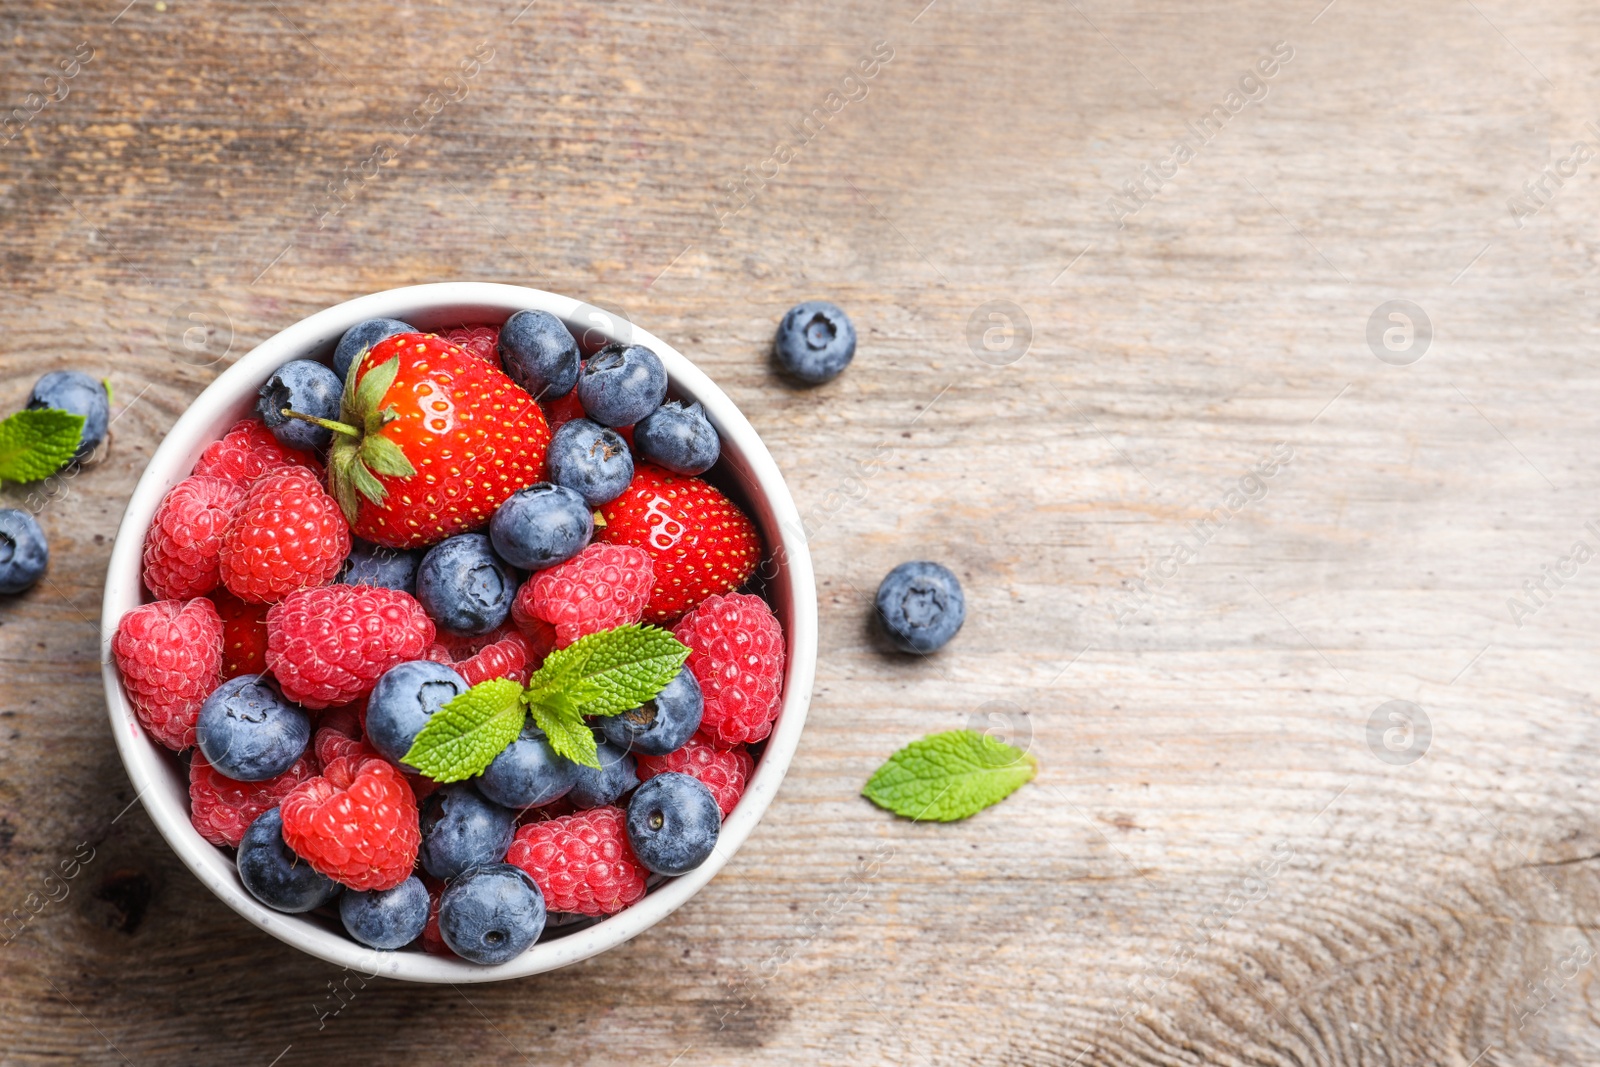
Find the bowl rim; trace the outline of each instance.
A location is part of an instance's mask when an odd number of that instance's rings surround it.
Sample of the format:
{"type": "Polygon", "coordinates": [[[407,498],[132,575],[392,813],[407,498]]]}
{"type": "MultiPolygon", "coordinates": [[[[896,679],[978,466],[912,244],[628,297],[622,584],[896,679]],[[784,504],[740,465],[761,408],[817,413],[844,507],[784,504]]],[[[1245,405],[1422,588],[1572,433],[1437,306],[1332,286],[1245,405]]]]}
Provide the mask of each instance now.
{"type": "Polygon", "coordinates": [[[391,289],[347,300],[302,319],[256,345],[209,384],[175,422],[151,457],[128,502],[110,556],[102,608],[101,651],[108,715],[120,756],[139,799],[167,843],[197,878],[236,912],[281,941],[329,963],[360,973],[426,983],[490,982],[533,975],[576,963],[628,941],[676,910],[709,881],[745,842],[773,799],[796,750],[811,696],[818,642],[815,582],[803,525],[777,464],[738,407],[709,377],[671,345],[620,316],[575,298],[522,286],[483,282],[439,282],[391,289]],[[120,616],[143,601],[140,568],[145,531],[167,489],[190,474],[204,435],[259,388],[279,365],[328,349],[350,327],[366,319],[388,317],[432,328],[446,322],[473,322],[476,315],[503,317],[522,309],[544,310],[612,340],[642,343],[661,356],[674,392],[698,400],[723,439],[725,453],[739,456],[749,469],[738,473],[751,500],[763,502],[772,528],[762,530],[777,571],[771,579],[787,601],[784,702],[756,771],[737,807],[725,820],[713,855],[700,868],[656,887],[639,902],[576,933],[538,943],[510,962],[485,966],[417,951],[377,952],[303,917],[269,910],[242,888],[232,860],[193,829],[188,813],[186,781],[169,766],[170,753],[147,737],[125,695],[110,649],[120,616]]]}

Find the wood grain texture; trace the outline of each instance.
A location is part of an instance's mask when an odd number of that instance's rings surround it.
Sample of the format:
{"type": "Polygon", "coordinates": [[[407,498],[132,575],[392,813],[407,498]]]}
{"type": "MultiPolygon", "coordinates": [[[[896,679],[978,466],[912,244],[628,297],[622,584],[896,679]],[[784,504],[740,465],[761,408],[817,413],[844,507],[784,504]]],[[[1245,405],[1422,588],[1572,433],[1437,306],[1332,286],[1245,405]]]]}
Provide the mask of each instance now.
{"type": "Polygon", "coordinates": [[[1600,1062],[1595,954],[1600,562],[1548,580],[1600,512],[1594,358],[1600,202],[1587,158],[1511,206],[1594,131],[1600,14],[1576,0],[1113,5],[1109,0],[756,5],[710,0],[475,4],[18,0],[0,11],[0,97],[16,108],[86,42],[95,56],[0,149],[0,406],[15,407],[42,370],[74,366],[111,376],[120,410],[108,456],[39,506],[55,552],[48,582],[0,610],[0,917],[32,914],[50,872],[90,847],[94,856],[0,950],[0,1062],[24,1064],[395,1063],[1094,1065],[1562,1065],[1600,1062]],[[105,727],[98,669],[99,587],[119,515],[145,460],[182,409],[229,360],[310,311],[374,289],[452,277],[529,283],[621,309],[702,363],[763,433],[812,525],[823,642],[810,721],[783,792],[737,860],[686,908],[624,948],[555,975],[463,991],[355,981],[256,932],[178,865],[133,799],[105,727]],[[872,768],[911,737],[975,722],[1006,730],[1041,757],[1041,777],[997,808],[948,827],[895,821],[857,796],[872,768]],[[965,581],[970,621],[949,649],[928,660],[886,655],[867,627],[869,594],[891,565],[918,556],[946,561],[965,581]],[[856,364],[831,386],[798,392],[773,377],[764,353],[783,310],[816,295],[846,306],[862,334],[856,364]],[[1294,56],[1121,227],[1111,197],[1173,157],[1175,143],[1282,41],[1294,56]],[[1422,306],[1434,332],[1426,355],[1405,367],[1379,361],[1365,339],[1374,309],[1397,298],[1422,306]],[[1422,759],[1385,763],[1368,743],[1368,717],[1388,700],[1414,701],[1432,724],[1422,759]],[[734,213],[727,190],[840,88],[852,98],[734,213]],[[1019,305],[1030,324],[1007,356],[977,357],[968,320],[990,300],[1019,305]],[[843,80],[881,40],[894,54],[861,89],[843,80]],[[1281,447],[1291,456],[1233,507],[1228,494],[1281,447]],[[1163,562],[1207,515],[1219,521],[1181,565],[1163,562]],[[1507,601],[1541,578],[1549,595],[1518,620],[1507,601]],[[460,84],[446,80],[483,47],[493,54],[460,84]]]}

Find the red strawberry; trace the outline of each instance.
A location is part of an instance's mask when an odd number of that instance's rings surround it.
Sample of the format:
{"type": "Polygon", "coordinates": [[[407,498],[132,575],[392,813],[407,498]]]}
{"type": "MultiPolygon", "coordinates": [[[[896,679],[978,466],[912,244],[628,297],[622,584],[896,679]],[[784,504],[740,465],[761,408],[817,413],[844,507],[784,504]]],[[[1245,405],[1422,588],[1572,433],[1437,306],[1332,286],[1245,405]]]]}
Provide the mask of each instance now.
{"type": "Polygon", "coordinates": [[[466,325],[444,331],[442,335],[445,339],[460,347],[471,355],[497,366],[500,362],[498,351],[499,327],[490,325],[466,325]]]}
{"type": "Polygon", "coordinates": [[[677,475],[653,465],[640,463],[629,486],[620,497],[599,509],[605,522],[596,532],[597,541],[641,547],[654,561],[655,585],[643,618],[648,622],[666,622],[676,619],[708,597],[733,591],[749,580],[761,558],[761,540],[749,518],[719,490],[699,478],[677,475]]]}
{"type": "Polygon", "coordinates": [[[217,590],[210,597],[221,618],[223,629],[223,680],[246,674],[259,674],[267,670],[265,658],[268,642],[266,619],[270,605],[244,602],[223,590],[217,590]]]}
{"type": "Polygon", "coordinates": [[[331,489],[358,537],[393,548],[417,547],[486,525],[497,507],[515,491],[542,480],[549,430],[537,403],[498,368],[439,336],[406,332],[381,340],[349,371],[339,422],[322,423],[335,431],[328,458],[331,489]]]}

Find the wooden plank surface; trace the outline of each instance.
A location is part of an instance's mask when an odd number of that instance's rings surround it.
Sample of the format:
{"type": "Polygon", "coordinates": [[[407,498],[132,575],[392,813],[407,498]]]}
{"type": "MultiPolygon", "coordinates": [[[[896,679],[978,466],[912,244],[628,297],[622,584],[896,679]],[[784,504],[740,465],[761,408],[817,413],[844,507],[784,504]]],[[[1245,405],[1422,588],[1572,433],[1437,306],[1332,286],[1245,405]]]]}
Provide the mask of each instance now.
{"type": "Polygon", "coordinates": [[[1122,1065],[1559,1065],[1600,1062],[1595,976],[1598,564],[1596,317],[1599,15],[1584,3],[1457,0],[1117,5],[1108,0],[752,5],[713,0],[476,4],[17,0],[0,10],[0,97],[13,116],[0,133],[0,406],[15,407],[42,370],[73,366],[111,377],[120,410],[107,459],[38,500],[7,486],[3,503],[37,508],[55,549],[48,583],[0,608],[0,913],[13,919],[0,962],[0,1061],[19,1064],[388,1063],[1122,1065]],[[622,310],[702,362],[762,432],[813,525],[823,636],[811,719],[780,797],[735,863],[688,906],[626,947],[555,975],[461,990],[350,981],[235,918],[177,863],[133,799],[104,723],[96,630],[101,578],[121,509],[147,457],[180,411],[229,361],[305,313],[374,289],[453,277],[533,284],[622,310]],[[1041,777],[998,808],[948,827],[896,821],[857,796],[871,769],[909,738],[973,722],[1009,733],[1041,758],[1041,777]],[[886,655],[867,627],[868,594],[895,562],[942,559],[963,577],[971,616],[957,641],[929,661],[886,655]],[[846,306],[862,334],[856,363],[836,384],[798,392],[773,377],[764,353],[783,310],[816,295],[846,306]],[[1411,301],[1432,333],[1384,337],[1390,301],[1411,301]],[[1391,700],[1416,705],[1429,725],[1407,734],[1386,717],[1391,700]]]}

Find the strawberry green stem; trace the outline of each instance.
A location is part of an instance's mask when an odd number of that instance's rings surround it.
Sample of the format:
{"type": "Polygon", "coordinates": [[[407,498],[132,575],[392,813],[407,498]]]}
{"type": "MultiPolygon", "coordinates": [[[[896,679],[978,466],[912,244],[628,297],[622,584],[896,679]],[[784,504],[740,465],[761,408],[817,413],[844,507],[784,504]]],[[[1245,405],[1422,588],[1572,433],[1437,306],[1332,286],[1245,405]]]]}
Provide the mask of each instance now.
{"type": "Polygon", "coordinates": [[[284,408],[280,410],[283,416],[307,422],[322,427],[339,434],[358,439],[363,436],[363,432],[358,428],[342,422],[325,419],[296,412],[288,408],[284,408]]]}

